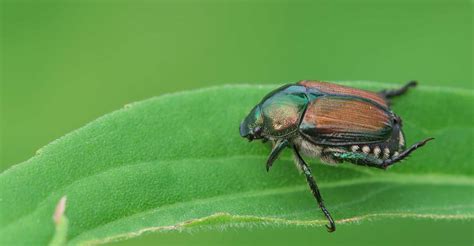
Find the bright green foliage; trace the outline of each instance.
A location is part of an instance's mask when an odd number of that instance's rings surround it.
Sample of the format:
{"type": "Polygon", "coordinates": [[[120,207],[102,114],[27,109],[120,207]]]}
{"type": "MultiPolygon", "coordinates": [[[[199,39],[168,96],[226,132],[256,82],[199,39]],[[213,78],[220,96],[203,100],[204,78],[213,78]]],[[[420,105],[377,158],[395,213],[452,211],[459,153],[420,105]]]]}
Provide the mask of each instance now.
{"type": "MultiPolygon", "coordinates": [[[[122,109],[100,118],[41,149],[35,157],[0,174],[0,237],[3,241],[27,244],[32,242],[46,244],[51,241],[55,228],[51,218],[60,197],[67,195],[68,243],[97,243],[137,236],[142,232],[199,228],[214,229],[230,226],[278,225],[283,226],[319,226],[326,223],[307,187],[304,178],[298,174],[287,151],[274,165],[269,174],[265,170],[265,161],[269,146],[254,142],[250,144],[239,136],[239,123],[252,107],[269,91],[277,86],[250,86],[238,85],[212,88],[163,96],[128,105],[122,109]]],[[[420,86],[394,102],[394,111],[404,119],[404,127],[408,144],[430,136],[437,138],[415,153],[408,160],[385,171],[344,164],[338,167],[315,165],[316,160],[310,160],[327,206],[339,224],[371,218],[402,217],[413,217],[472,220],[474,213],[472,153],[473,121],[471,106],[474,102],[474,93],[469,90],[420,86]]],[[[389,85],[362,82],[343,83],[362,88],[377,90],[389,85]]]]}

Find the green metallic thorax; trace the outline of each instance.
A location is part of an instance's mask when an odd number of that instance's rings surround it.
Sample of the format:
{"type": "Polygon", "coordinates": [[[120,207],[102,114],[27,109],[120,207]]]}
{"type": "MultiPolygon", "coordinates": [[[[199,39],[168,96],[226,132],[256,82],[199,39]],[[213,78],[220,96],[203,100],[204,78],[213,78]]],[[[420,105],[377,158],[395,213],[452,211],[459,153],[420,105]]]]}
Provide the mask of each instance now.
{"type": "Polygon", "coordinates": [[[261,104],[261,108],[263,119],[264,136],[280,137],[287,136],[297,131],[298,127],[307,105],[308,101],[305,88],[301,86],[292,85],[285,88],[278,89],[262,100],[261,104]]]}

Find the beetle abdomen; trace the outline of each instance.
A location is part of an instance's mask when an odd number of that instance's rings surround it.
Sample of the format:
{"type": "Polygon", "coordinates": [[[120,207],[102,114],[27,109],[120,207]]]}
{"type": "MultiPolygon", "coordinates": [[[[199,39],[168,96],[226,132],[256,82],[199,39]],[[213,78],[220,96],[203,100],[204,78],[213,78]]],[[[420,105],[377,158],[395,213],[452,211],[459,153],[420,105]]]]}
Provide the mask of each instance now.
{"type": "Polygon", "coordinates": [[[392,131],[392,117],[390,112],[381,108],[369,101],[362,100],[356,97],[341,97],[328,95],[319,97],[309,103],[302,121],[300,125],[300,132],[312,142],[318,144],[325,144],[332,145],[358,143],[366,143],[383,141],[389,138],[392,131]]]}

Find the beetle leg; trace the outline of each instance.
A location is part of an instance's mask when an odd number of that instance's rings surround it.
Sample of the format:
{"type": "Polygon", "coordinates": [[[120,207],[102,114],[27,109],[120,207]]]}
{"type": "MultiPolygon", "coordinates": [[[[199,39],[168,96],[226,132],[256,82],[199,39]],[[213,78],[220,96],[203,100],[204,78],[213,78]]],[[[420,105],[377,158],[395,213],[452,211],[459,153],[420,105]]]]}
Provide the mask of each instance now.
{"type": "Polygon", "coordinates": [[[410,81],[402,87],[398,89],[386,89],[379,92],[379,94],[388,99],[398,96],[402,95],[402,94],[406,93],[409,88],[414,87],[418,84],[417,83],[416,81],[410,81]]]}
{"type": "Polygon", "coordinates": [[[388,167],[400,161],[409,156],[409,154],[418,148],[423,146],[424,145],[429,141],[433,140],[435,138],[428,138],[424,140],[416,143],[414,144],[410,147],[402,152],[398,155],[389,159],[383,161],[382,168],[386,169],[388,167]]]}
{"type": "Polygon", "coordinates": [[[424,145],[429,141],[435,138],[428,138],[413,145],[399,154],[399,155],[395,156],[390,159],[382,160],[375,157],[371,155],[359,152],[346,152],[342,153],[338,152],[333,152],[332,154],[336,159],[349,162],[355,164],[360,165],[364,165],[372,167],[380,168],[381,169],[385,169],[394,164],[402,160],[407,157],[411,153],[418,148],[424,145]]]}
{"type": "Polygon", "coordinates": [[[336,230],[336,227],[334,221],[331,216],[329,212],[326,208],[324,204],[323,200],[316,182],[311,173],[310,169],[301,156],[298,151],[296,146],[293,146],[294,155],[295,155],[297,163],[300,167],[304,174],[305,174],[307,182],[311,190],[313,195],[316,199],[320,208],[329,222],[329,225],[325,225],[330,233],[336,230]]]}
{"type": "Polygon", "coordinates": [[[272,166],[274,161],[276,160],[283,149],[288,146],[289,143],[288,140],[284,139],[279,139],[281,140],[277,140],[277,141],[274,145],[272,150],[267,160],[266,167],[267,173],[271,167],[272,166]]]}
{"type": "Polygon", "coordinates": [[[333,152],[332,154],[336,160],[345,161],[358,165],[362,165],[384,169],[383,165],[384,161],[367,154],[359,152],[343,152],[345,153],[337,152],[333,152]]]}

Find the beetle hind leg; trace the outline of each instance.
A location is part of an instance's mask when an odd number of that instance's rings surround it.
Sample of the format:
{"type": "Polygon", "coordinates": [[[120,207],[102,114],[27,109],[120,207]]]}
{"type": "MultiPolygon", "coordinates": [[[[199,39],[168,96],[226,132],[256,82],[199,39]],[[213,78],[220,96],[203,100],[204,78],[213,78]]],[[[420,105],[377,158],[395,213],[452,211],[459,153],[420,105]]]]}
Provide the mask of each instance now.
{"type": "Polygon", "coordinates": [[[414,144],[407,149],[402,152],[398,155],[393,157],[390,159],[384,160],[383,165],[382,163],[382,168],[386,169],[388,167],[400,161],[409,156],[409,154],[416,150],[418,148],[423,146],[429,141],[433,140],[435,138],[428,138],[426,139],[421,141],[414,144]]]}
{"type": "Polygon", "coordinates": [[[379,94],[387,99],[393,98],[394,97],[399,96],[407,92],[409,88],[415,87],[417,85],[417,81],[410,81],[403,86],[403,87],[396,89],[386,89],[379,92],[379,94]]]}
{"type": "Polygon", "coordinates": [[[358,165],[363,165],[382,169],[386,169],[390,166],[394,165],[394,164],[399,162],[407,157],[414,151],[418,148],[423,146],[429,141],[433,140],[435,138],[428,138],[424,140],[414,144],[399,154],[395,155],[388,159],[382,160],[384,159],[377,158],[373,155],[361,152],[346,152],[342,153],[338,152],[333,152],[332,154],[336,160],[337,159],[341,161],[346,161],[358,165]]]}

